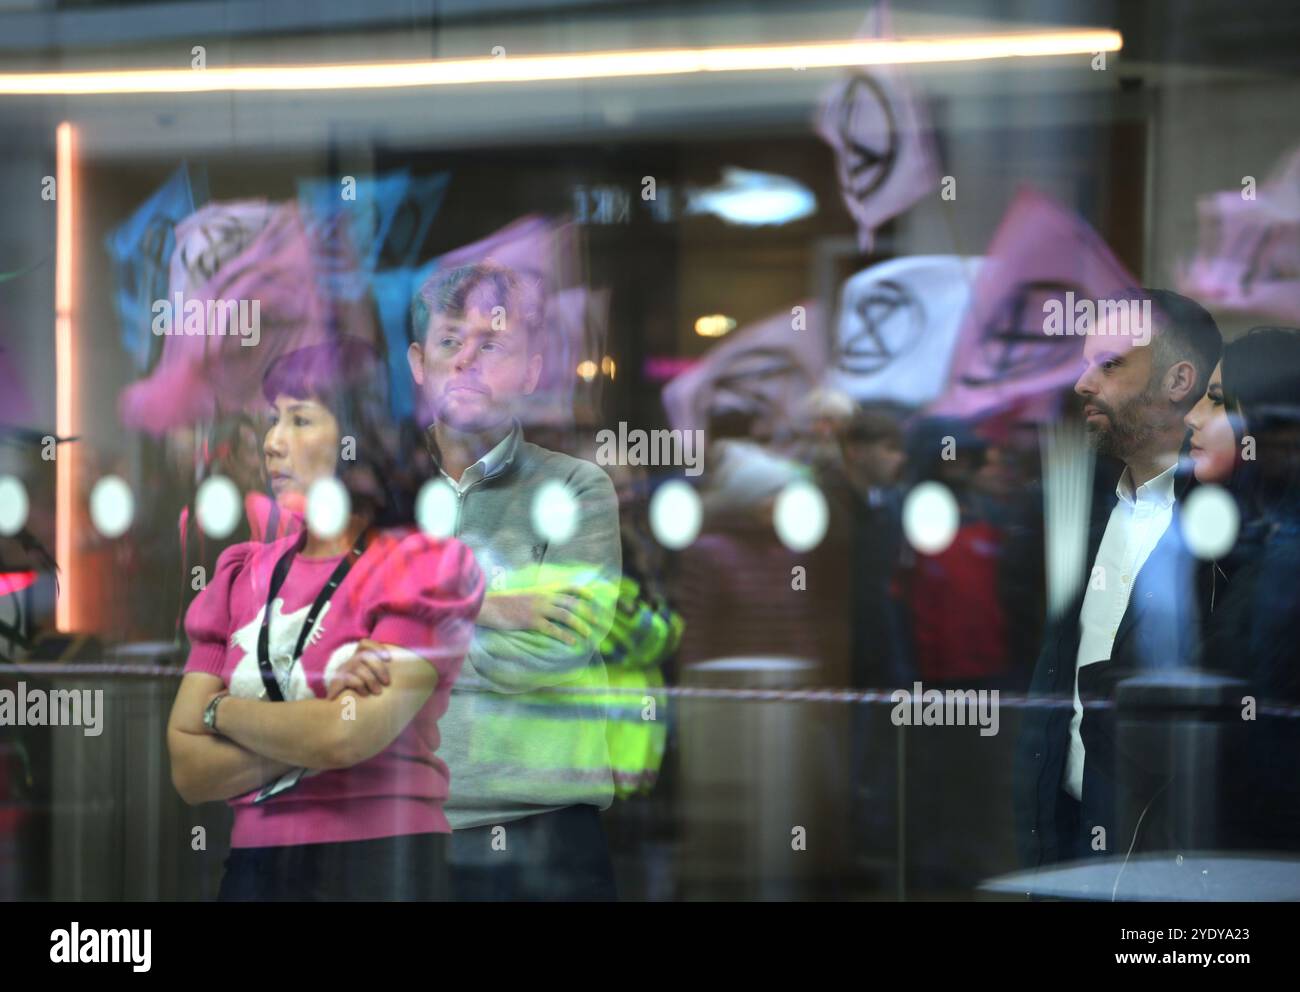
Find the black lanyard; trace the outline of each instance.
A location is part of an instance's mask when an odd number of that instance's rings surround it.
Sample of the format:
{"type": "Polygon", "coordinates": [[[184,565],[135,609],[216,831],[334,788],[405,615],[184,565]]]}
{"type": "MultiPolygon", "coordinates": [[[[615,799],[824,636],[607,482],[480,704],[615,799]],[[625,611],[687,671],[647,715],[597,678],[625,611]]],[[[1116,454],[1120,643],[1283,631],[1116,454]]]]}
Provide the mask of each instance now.
{"type": "MultiPolygon", "coordinates": [[[[268,696],[275,702],[285,701],[269,657],[269,626],[273,602],[286,578],[293,559],[306,539],[305,531],[302,539],[294,543],[281,557],[274,568],[258,640],[258,659],[261,676],[268,696]]],[[[320,613],[349,572],[354,562],[364,552],[369,531],[363,531],[350,551],[338,564],[313,603],[301,628],[290,663],[289,668],[301,657],[309,635],[315,625],[320,613]]]]}

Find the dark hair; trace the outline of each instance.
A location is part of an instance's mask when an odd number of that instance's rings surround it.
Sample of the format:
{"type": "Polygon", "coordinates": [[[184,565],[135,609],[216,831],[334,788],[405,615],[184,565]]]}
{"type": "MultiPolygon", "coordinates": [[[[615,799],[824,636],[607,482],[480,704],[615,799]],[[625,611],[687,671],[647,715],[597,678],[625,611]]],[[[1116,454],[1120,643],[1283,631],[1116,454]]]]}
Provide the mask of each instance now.
{"type": "Polygon", "coordinates": [[[756,417],[752,411],[728,408],[709,411],[706,432],[710,441],[751,438],[754,434],[756,417]]]}
{"type": "Polygon", "coordinates": [[[909,486],[928,481],[943,481],[961,499],[962,473],[973,473],[984,463],[989,442],[976,431],[976,426],[964,418],[948,416],[932,415],[917,418],[907,425],[905,440],[905,452],[907,456],[907,474],[909,486]],[[952,442],[952,456],[945,457],[946,441],[950,438],[952,442]]]}
{"type": "Polygon", "coordinates": [[[872,404],[857,407],[844,429],[841,436],[843,441],[867,444],[879,442],[891,442],[902,447],[905,439],[904,425],[905,413],[903,408],[884,404],[872,404]]]}
{"type": "Polygon", "coordinates": [[[1153,375],[1157,367],[1162,372],[1178,361],[1189,361],[1196,370],[1196,383],[1190,395],[1189,407],[1207,391],[1208,383],[1222,351],[1222,335],[1212,315],[1196,301],[1169,290],[1144,287],[1129,299],[1151,300],[1154,323],[1152,344],[1160,361],[1153,363],[1153,375]]]}
{"type": "Polygon", "coordinates": [[[262,393],[270,405],[280,396],[314,400],[327,407],[339,423],[340,440],[352,439],[351,458],[340,457],[335,472],[351,497],[353,512],[380,527],[409,525],[414,519],[416,476],[405,469],[399,453],[398,431],[387,415],[382,364],[373,346],[357,337],[341,336],[329,342],[300,348],[276,357],[263,376],[262,393]]]}
{"type": "Polygon", "coordinates": [[[268,403],[273,404],[279,395],[316,400],[327,406],[339,421],[344,433],[349,433],[357,418],[363,416],[362,408],[373,405],[379,385],[377,375],[379,362],[374,347],[359,338],[341,336],[331,341],[295,349],[278,356],[267,369],[263,378],[262,393],[268,403]]]}
{"type": "Polygon", "coordinates": [[[1300,330],[1278,327],[1256,327],[1225,346],[1222,358],[1223,401],[1230,414],[1239,409],[1241,417],[1232,421],[1239,447],[1248,435],[1255,440],[1254,460],[1236,462],[1232,487],[1249,512],[1272,512],[1287,504],[1300,504],[1300,330]]]}
{"type": "Polygon", "coordinates": [[[431,318],[437,313],[458,319],[464,317],[468,309],[477,308],[484,311],[500,306],[525,329],[530,348],[535,351],[541,350],[545,297],[541,277],[535,273],[521,273],[491,260],[433,272],[417,292],[411,307],[410,337],[412,342],[423,344],[431,318]]]}

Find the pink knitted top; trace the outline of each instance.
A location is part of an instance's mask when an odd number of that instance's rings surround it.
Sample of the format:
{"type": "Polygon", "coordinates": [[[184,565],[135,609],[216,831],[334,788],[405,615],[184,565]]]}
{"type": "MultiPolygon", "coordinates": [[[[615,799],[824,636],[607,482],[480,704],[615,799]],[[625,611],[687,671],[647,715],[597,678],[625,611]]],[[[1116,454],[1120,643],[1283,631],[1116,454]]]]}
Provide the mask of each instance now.
{"type": "MultiPolygon", "coordinates": [[[[309,773],[292,789],[254,806],[257,790],[229,800],[235,815],[231,847],[258,847],[339,842],[451,830],[441,808],[450,788],[448,768],[436,754],[439,743],[437,720],[444,712],[471,638],[484,591],[483,576],[469,549],[456,540],[437,540],[407,530],[377,533],[322,611],[298,662],[288,669],[288,661],[310,607],[342,556],[313,560],[296,555],[271,609],[269,656],[282,684],[286,702],[326,696],[327,678],[351,657],[362,638],[427,651],[439,674],[437,687],[425,705],[383,752],[353,767],[309,773]]],[[[269,544],[247,543],[231,546],[220,556],[213,579],[190,606],[185,622],[192,649],[184,671],[217,675],[235,697],[260,698],[264,690],[257,657],[257,643],[272,573],[279,557],[299,539],[296,535],[269,544]]]]}

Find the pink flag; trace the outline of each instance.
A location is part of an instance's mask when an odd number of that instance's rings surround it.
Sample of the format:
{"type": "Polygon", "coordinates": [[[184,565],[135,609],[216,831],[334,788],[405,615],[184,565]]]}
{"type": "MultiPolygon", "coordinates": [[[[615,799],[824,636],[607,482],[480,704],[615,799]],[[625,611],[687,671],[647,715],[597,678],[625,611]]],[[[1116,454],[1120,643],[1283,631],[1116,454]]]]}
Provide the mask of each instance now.
{"type": "Polygon", "coordinates": [[[1226,191],[1202,197],[1198,204],[1199,224],[1198,253],[1179,275],[1179,290],[1193,297],[1210,309],[1250,313],[1300,324],[1300,146],[1292,151],[1255,193],[1255,199],[1246,199],[1244,190],[1226,191]]]}
{"type": "Polygon", "coordinates": [[[247,249],[265,228],[275,214],[276,206],[264,200],[247,200],[209,203],[184,219],[175,228],[175,247],[169,263],[169,292],[195,293],[210,281],[221,267],[247,249]]]}
{"type": "Polygon", "coordinates": [[[520,274],[540,277],[548,294],[575,284],[578,276],[578,262],[576,228],[572,223],[557,223],[538,216],[526,216],[479,241],[439,256],[437,268],[443,270],[490,260],[514,270],[520,274]]]}
{"type": "MultiPolygon", "coordinates": [[[[874,230],[927,195],[937,193],[940,173],[928,116],[900,70],[886,65],[862,69],[824,95],[815,124],[817,131],[835,150],[840,186],[847,208],[857,223],[859,247],[864,254],[871,252],[874,230]]],[[[881,0],[868,15],[858,37],[887,38],[893,36],[887,2],[881,0]]]]}
{"type": "Polygon", "coordinates": [[[707,429],[711,415],[733,412],[753,414],[756,434],[775,435],[787,424],[800,401],[819,383],[827,365],[827,344],[820,306],[811,300],[732,332],[695,365],[669,382],[663,390],[663,401],[670,424],[675,430],[707,429]]]}
{"type": "Polygon", "coordinates": [[[211,204],[178,226],[169,299],[154,325],[168,330],[160,361],[148,378],[125,389],[120,404],[124,424],[155,433],[213,418],[217,413],[256,410],[265,405],[260,391],[264,374],[275,359],[291,351],[343,337],[357,337],[377,346],[378,331],[366,308],[331,300],[321,287],[313,250],[295,204],[268,208],[258,203],[211,204]],[[203,315],[191,322],[186,306],[197,300],[203,315]],[[223,323],[217,303],[236,305],[223,323]]]}
{"type": "Polygon", "coordinates": [[[973,290],[970,306],[962,323],[945,394],[930,408],[933,414],[972,418],[1027,402],[1042,416],[1055,407],[1058,391],[1073,384],[1081,372],[1082,336],[1046,333],[1045,304],[1056,299],[1068,315],[1074,310],[1067,293],[1077,300],[1114,297],[1138,285],[1096,233],[1079,216],[1036,190],[1023,189],[1015,198],[997,230],[973,290]]]}

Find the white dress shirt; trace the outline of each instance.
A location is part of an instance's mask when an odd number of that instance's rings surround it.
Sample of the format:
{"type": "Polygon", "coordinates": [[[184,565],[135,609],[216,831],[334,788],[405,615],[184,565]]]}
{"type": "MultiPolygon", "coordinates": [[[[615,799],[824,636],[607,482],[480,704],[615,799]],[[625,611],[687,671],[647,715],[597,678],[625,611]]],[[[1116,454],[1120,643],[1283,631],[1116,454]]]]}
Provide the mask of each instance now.
{"type": "Polygon", "coordinates": [[[1117,502],[1109,518],[1088,582],[1080,614],[1081,635],[1077,654],[1069,748],[1061,787],[1075,799],[1081,799],[1085,756],[1085,750],[1080,732],[1083,710],[1078,688],[1078,669],[1108,659],[1139,571],[1171,523],[1175,496],[1175,464],[1134,491],[1130,469],[1126,467],[1116,487],[1117,502]]]}
{"type": "Polygon", "coordinates": [[[453,488],[458,497],[463,497],[464,493],[473,485],[498,471],[512,451],[516,436],[521,431],[517,419],[513,424],[511,431],[497,444],[477,461],[465,469],[459,480],[452,477],[439,466],[439,471],[442,476],[453,488]]]}

